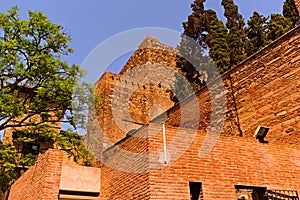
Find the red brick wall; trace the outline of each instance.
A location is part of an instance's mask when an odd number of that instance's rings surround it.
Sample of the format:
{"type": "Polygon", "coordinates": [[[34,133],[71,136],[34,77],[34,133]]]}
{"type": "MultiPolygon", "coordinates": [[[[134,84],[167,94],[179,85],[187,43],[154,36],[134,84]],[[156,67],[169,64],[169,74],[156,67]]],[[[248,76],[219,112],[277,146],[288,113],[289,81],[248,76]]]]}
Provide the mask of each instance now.
{"type": "Polygon", "coordinates": [[[134,137],[130,136],[125,138],[120,142],[105,151],[103,160],[104,164],[101,170],[101,185],[100,200],[104,199],[108,200],[115,199],[149,199],[150,195],[149,190],[149,176],[148,169],[149,165],[148,150],[148,138],[147,140],[148,131],[146,127],[143,127],[134,137]]]}
{"type": "MultiPolygon", "coordinates": [[[[158,86],[157,84],[141,84],[139,81],[129,80],[129,77],[121,76],[107,71],[99,80],[96,84],[96,92],[100,102],[99,107],[96,112],[98,122],[97,120],[92,123],[99,123],[101,130],[108,141],[104,141],[104,149],[110,146],[109,144],[115,143],[125,137],[129,130],[140,128],[144,124],[149,124],[152,117],[162,113],[164,110],[168,109],[174,105],[170,98],[170,94],[166,92],[167,88],[158,86]],[[158,105],[159,103],[162,108],[160,109],[152,109],[154,105],[158,105]],[[122,102],[123,99],[127,101],[122,102]]],[[[96,139],[103,141],[101,134],[97,133],[100,136],[96,139]]],[[[146,67],[147,69],[151,69],[151,67],[146,67]]],[[[93,133],[94,130],[88,131],[93,133]]],[[[148,73],[154,73],[153,71],[148,73]]]]}
{"type": "Polygon", "coordinates": [[[139,46],[138,48],[130,58],[121,71],[120,74],[125,74],[132,70],[134,68],[148,63],[163,64],[175,69],[176,67],[176,61],[175,57],[176,53],[176,49],[167,45],[161,43],[158,39],[149,36],[144,39],[144,40],[139,46]]]}
{"type": "Polygon", "coordinates": [[[197,93],[200,113],[200,120],[195,118],[197,110],[189,102],[191,98],[183,102],[169,111],[167,123],[172,126],[180,126],[189,128],[198,124],[201,130],[205,130],[209,124],[217,124],[211,121],[211,109],[212,97],[217,102],[217,106],[215,106],[217,119],[222,115],[222,111],[226,111],[226,116],[225,125],[222,130],[222,134],[237,135],[241,134],[245,137],[252,137],[258,125],[263,125],[271,128],[266,138],[271,142],[280,143],[299,143],[298,137],[300,129],[300,73],[299,68],[300,62],[300,58],[299,54],[300,50],[299,42],[300,38],[300,26],[277,40],[256,54],[250,57],[234,68],[222,76],[223,92],[226,96],[226,110],[222,110],[222,101],[218,101],[221,95],[211,95],[221,88],[217,81],[211,83],[208,88],[203,89],[197,93]],[[184,110],[189,113],[188,117],[181,119],[181,111],[184,110]]]}
{"type": "Polygon", "coordinates": [[[174,105],[170,98],[170,93],[166,90],[171,88],[166,85],[171,85],[174,80],[174,72],[176,72],[175,49],[169,46],[163,44],[158,40],[148,36],[139,46],[137,51],[132,55],[119,74],[107,72],[102,75],[95,85],[96,89],[96,93],[100,102],[96,110],[95,114],[91,110],[89,120],[92,124],[88,132],[86,140],[87,145],[92,151],[96,152],[97,157],[101,160],[101,152],[114,143],[124,138],[129,131],[140,128],[141,125],[148,124],[153,117],[160,114],[174,105]],[[118,102],[118,100],[127,100],[124,102],[118,102]]]}
{"type": "MultiPolygon", "coordinates": [[[[198,181],[203,183],[204,199],[236,199],[234,185],[266,186],[270,189],[300,190],[300,156],[299,152],[300,132],[299,126],[300,114],[300,78],[299,70],[300,60],[299,51],[300,27],[297,28],[283,36],[267,47],[244,61],[236,67],[222,76],[226,98],[225,102],[220,101],[222,96],[215,92],[223,88],[215,82],[211,83],[197,94],[200,112],[200,120],[196,118],[197,111],[194,106],[195,102],[190,97],[170,110],[166,121],[167,129],[167,156],[168,166],[163,165],[162,146],[162,137],[161,126],[149,125],[148,136],[149,172],[145,173],[144,184],[150,183],[150,199],[189,199],[189,181],[198,181]],[[212,138],[203,142],[209,123],[218,127],[222,125],[219,119],[224,113],[226,117],[220,137],[214,134],[212,138]],[[258,125],[269,126],[270,130],[266,138],[269,143],[259,143],[253,136],[258,125]],[[212,99],[218,104],[213,108],[217,118],[211,119],[212,99]],[[206,156],[199,158],[199,152],[200,148],[208,150],[206,156]],[[182,109],[190,114],[186,117],[182,118],[182,109]],[[191,129],[199,129],[195,139],[191,129]],[[224,104],[228,107],[225,111],[221,109],[224,104]],[[178,133],[178,126],[184,129],[178,133]],[[216,146],[213,141],[217,141],[216,146]]],[[[136,174],[112,170],[107,170],[112,163],[124,163],[124,159],[128,158],[123,152],[115,150],[113,146],[109,151],[112,152],[104,164],[102,176],[107,178],[103,181],[111,184],[101,189],[108,196],[120,186],[127,186],[122,188],[121,194],[128,194],[140,186],[130,183],[137,178],[136,174]]],[[[126,148],[128,152],[135,151],[139,148],[139,143],[132,143],[134,138],[121,140],[117,145],[126,148]]],[[[133,136],[140,135],[144,131],[140,131],[133,136]]],[[[129,200],[133,196],[126,196],[129,200]]],[[[146,149],[143,145],[142,149],[146,149]]]]}
{"type": "Polygon", "coordinates": [[[300,92],[300,73],[299,69],[300,63],[300,58],[299,54],[300,50],[299,42],[300,38],[300,26],[283,36],[267,47],[249,58],[224,76],[226,88],[231,84],[231,95],[234,95],[240,126],[244,136],[251,138],[255,130],[258,125],[262,125],[270,127],[270,131],[267,136],[267,140],[276,143],[299,143],[298,136],[300,132],[300,92]]]}
{"type": "MultiPolygon", "coordinates": [[[[300,191],[300,156],[299,149],[292,148],[288,145],[268,144],[264,144],[257,141],[253,138],[244,138],[236,136],[229,136],[223,135],[216,139],[218,143],[202,158],[199,157],[200,149],[204,147],[202,143],[206,135],[204,131],[199,131],[187,151],[183,152],[179,159],[169,161],[167,165],[163,164],[159,156],[152,152],[162,148],[162,134],[161,127],[153,128],[150,132],[155,133],[154,136],[149,135],[150,140],[149,147],[150,159],[150,189],[151,199],[159,199],[163,200],[168,199],[189,199],[189,181],[194,182],[202,182],[204,199],[218,199],[222,200],[227,199],[236,199],[235,189],[234,185],[262,186],[271,189],[296,190],[300,191]]],[[[166,132],[166,137],[168,141],[167,149],[168,155],[173,154],[181,148],[183,149],[188,145],[186,137],[176,141],[176,145],[171,145],[171,138],[174,139],[174,135],[180,135],[177,128],[167,127],[166,132]]],[[[182,131],[187,137],[193,135],[195,132],[185,129],[180,131],[182,131]]]]}
{"type": "Polygon", "coordinates": [[[62,164],[62,160],[63,156],[61,151],[55,150],[50,149],[38,159],[37,163],[33,166],[26,172],[12,185],[10,193],[9,200],[53,200],[58,198],[59,191],[60,177],[62,164]]]}

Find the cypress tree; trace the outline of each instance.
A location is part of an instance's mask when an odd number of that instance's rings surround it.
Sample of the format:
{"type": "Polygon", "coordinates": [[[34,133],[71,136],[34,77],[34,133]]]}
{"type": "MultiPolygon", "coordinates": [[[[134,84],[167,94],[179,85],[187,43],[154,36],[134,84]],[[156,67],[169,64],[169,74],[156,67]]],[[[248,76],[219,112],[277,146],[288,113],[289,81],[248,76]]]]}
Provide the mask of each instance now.
{"type": "Polygon", "coordinates": [[[270,20],[267,24],[268,29],[268,33],[267,35],[268,39],[272,41],[276,39],[285,33],[289,31],[292,27],[292,22],[290,19],[285,17],[280,14],[271,14],[271,16],[270,20]]]}
{"type": "Polygon", "coordinates": [[[225,9],[224,15],[227,19],[226,24],[226,26],[229,32],[228,39],[228,45],[230,53],[230,63],[231,67],[237,64],[246,58],[246,53],[245,51],[246,47],[245,42],[246,44],[246,33],[244,28],[245,24],[245,23],[241,14],[239,14],[237,5],[235,5],[233,0],[222,0],[221,5],[224,7],[224,11],[225,9]]]}
{"type": "Polygon", "coordinates": [[[206,23],[203,15],[204,15],[205,12],[204,5],[205,0],[195,0],[191,5],[192,10],[192,14],[189,15],[188,18],[187,22],[183,22],[184,34],[185,35],[193,39],[197,42],[200,43],[198,44],[204,48],[208,48],[207,47],[205,39],[205,32],[207,31],[206,27],[206,23]]]}
{"type": "Polygon", "coordinates": [[[226,28],[222,21],[219,20],[215,11],[211,10],[207,10],[204,15],[206,20],[207,28],[207,36],[206,41],[207,45],[210,49],[209,54],[210,56],[213,60],[215,65],[217,66],[220,73],[224,73],[226,71],[230,68],[230,59],[229,48],[227,40],[228,38],[228,33],[226,28]]]}
{"type": "MultiPolygon", "coordinates": [[[[199,68],[202,68],[207,57],[204,54],[204,49],[207,49],[205,32],[207,32],[203,14],[205,13],[204,4],[205,0],[196,0],[191,4],[192,12],[188,17],[188,20],[183,23],[184,32],[181,37],[181,41],[177,48],[179,53],[177,56],[176,61],[177,67],[182,75],[184,76],[191,85],[195,91],[198,91],[205,83],[204,79],[201,73],[204,71],[199,68]]],[[[187,95],[188,91],[182,88],[182,81],[177,74],[177,81],[178,83],[173,90],[180,99],[187,95]]]]}
{"type": "Polygon", "coordinates": [[[230,68],[230,64],[229,49],[227,43],[228,32],[223,22],[218,19],[215,11],[211,10],[205,10],[204,5],[205,0],[195,0],[191,7],[193,12],[188,17],[188,21],[183,23],[184,33],[178,46],[179,54],[177,57],[177,66],[183,76],[184,75],[191,84],[194,90],[199,90],[205,83],[208,79],[212,79],[217,73],[212,65],[216,66],[222,74],[224,72],[230,68]],[[204,54],[204,50],[209,50],[209,54],[210,58],[204,54]]]}
{"type": "MultiPolygon", "coordinates": [[[[194,39],[189,37],[189,36],[183,34],[181,37],[181,41],[177,48],[178,50],[178,54],[176,58],[177,59],[176,61],[177,67],[180,71],[180,72],[187,80],[195,91],[198,91],[205,83],[203,76],[203,72],[204,72],[203,68],[208,59],[204,54],[204,48],[197,43],[194,39]]],[[[182,98],[186,97],[185,92],[181,91],[181,98],[182,98]]],[[[177,81],[181,82],[183,81],[177,78],[177,81]]],[[[180,84],[180,86],[182,90],[182,84],[180,84]]],[[[177,90],[176,88],[175,91],[177,90]]],[[[178,96],[178,91],[177,94],[178,96]]]]}
{"type": "Polygon", "coordinates": [[[300,20],[299,16],[299,12],[295,4],[294,0],[286,0],[283,5],[283,16],[291,20],[292,24],[293,28],[294,27],[299,24],[299,20],[300,20]]]}
{"type": "Polygon", "coordinates": [[[246,29],[248,40],[246,49],[247,53],[247,57],[251,55],[262,48],[263,47],[268,44],[267,33],[267,18],[255,11],[251,17],[250,18],[248,22],[247,21],[248,26],[246,29]]]}

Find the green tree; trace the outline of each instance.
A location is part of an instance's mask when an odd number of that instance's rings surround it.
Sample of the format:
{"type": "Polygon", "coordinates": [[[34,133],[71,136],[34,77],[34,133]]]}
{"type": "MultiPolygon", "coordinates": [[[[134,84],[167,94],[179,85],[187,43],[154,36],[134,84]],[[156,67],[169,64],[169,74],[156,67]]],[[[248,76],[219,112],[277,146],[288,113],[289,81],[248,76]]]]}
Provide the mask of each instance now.
{"type": "Polygon", "coordinates": [[[267,18],[255,11],[248,21],[247,23],[248,25],[246,29],[248,39],[246,51],[247,51],[247,55],[249,56],[256,52],[269,43],[268,41],[267,34],[267,18]]]}
{"type": "MultiPolygon", "coordinates": [[[[214,63],[217,67],[220,73],[224,73],[226,71],[230,68],[230,51],[227,38],[229,37],[228,32],[225,26],[222,21],[219,20],[215,11],[211,10],[207,10],[205,13],[205,18],[207,26],[207,32],[206,43],[209,48],[209,56],[213,59],[214,63]]],[[[215,76],[210,73],[210,77],[214,77],[215,76]]]]}
{"type": "Polygon", "coordinates": [[[276,39],[282,35],[287,32],[292,28],[292,24],[291,20],[285,17],[280,14],[271,14],[271,17],[267,24],[268,30],[267,36],[270,41],[272,41],[276,39]]]}
{"type": "Polygon", "coordinates": [[[55,137],[54,142],[58,149],[65,150],[68,154],[73,160],[73,161],[86,166],[92,166],[92,157],[91,153],[84,145],[82,140],[81,139],[79,134],[70,130],[64,131],[63,130],[55,137]]]}
{"type": "MultiPolygon", "coordinates": [[[[71,131],[62,131],[58,134],[54,135],[48,134],[48,136],[40,135],[37,127],[35,131],[31,130],[19,131],[14,136],[15,141],[24,145],[28,143],[32,143],[39,144],[47,142],[50,148],[54,148],[62,150],[66,152],[73,161],[86,166],[92,166],[93,157],[91,153],[84,145],[81,139],[79,134],[71,131]]],[[[27,153],[20,156],[16,149],[13,145],[0,145],[0,195],[6,191],[19,177],[21,175],[19,171],[20,167],[23,167],[23,169],[34,164],[37,158],[35,154],[31,153],[27,153]]]]}
{"type": "MultiPolygon", "coordinates": [[[[85,83],[79,84],[79,80],[84,74],[81,68],[73,64],[71,65],[62,59],[74,51],[68,45],[71,40],[70,35],[65,32],[62,26],[49,21],[44,13],[38,12],[28,11],[29,18],[26,20],[19,18],[18,7],[13,7],[6,13],[0,13],[0,130],[4,130],[10,128],[13,132],[13,142],[22,144],[37,143],[48,143],[48,148],[57,148],[67,151],[75,161],[82,162],[82,164],[90,165],[90,154],[84,146],[78,134],[68,131],[62,131],[60,125],[61,122],[70,124],[75,128],[84,126],[88,102],[94,103],[93,89],[90,84],[85,83]]],[[[29,152],[20,157],[18,153],[13,145],[7,146],[1,144],[0,151],[0,173],[1,191],[3,192],[17,179],[19,175],[16,170],[16,166],[29,166],[34,164],[36,156],[29,152]]]]}
{"type": "Polygon", "coordinates": [[[293,28],[294,27],[299,24],[299,20],[300,20],[299,16],[299,12],[295,4],[295,1],[293,0],[285,0],[284,4],[283,5],[283,16],[291,20],[292,24],[293,28]]]}
{"type": "Polygon", "coordinates": [[[224,8],[224,16],[225,16],[227,20],[226,22],[226,26],[229,32],[228,39],[228,44],[230,56],[230,67],[234,66],[246,58],[246,53],[245,49],[246,49],[245,45],[246,41],[246,33],[244,28],[245,24],[244,20],[241,14],[239,14],[238,10],[238,6],[235,4],[233,0],[222,0],[221,4],[224,8]]]}
{"type": "MultiPolygon", "coordinates": [[[[208,81],[212,80],[217,75],[224,72],[230,68],[230,62],[228,42],[227,43],[228,36],[228,32],[223,22],[219,20],[215,11],[211,10],[205,10],[204,5],[205,0],[195,0],[191,6],[192,12],[188,17],[188,21],[183,23],[184,32],[180,44],[178,45],[179,55],[177,58],[177,66],[180,70],[181,74],[189,81],[195,91],[198,91],[208,81]],[[209,52],[209,58],[206,54],[207,49],[209,52]],[[217,73],[215,66],[220,70],[217,73]]],[[[182,81],[177,77],[179,91],[175,90],[179,96],[186,96],[188,92],[183,86],[182,81]]]]}
{"type": "Polygon", "coordinates": [[[74,102],[74,89],[84,73],[78,65],[70,65],[65,61],[61,59],[74,51],[67,45],[71,40],[70,35],[65,32],[62,26],[49,21],[44,13],[28,11],[29,19],[27,20],[20,19],[17,7],[13,7],[6,13],[0,13],[0,114],[0,131],[10,127],[21,127],[36,126],[42,124],[59,122],[61,121],[75,125],[74,112],[72,102],[74,102]],[[29,120],[36,117],[40,120],[29,120]]]}
{"type": "Polygon", "coordinates": [[[204,15],[206,11],[204,8],[204,4],[205,0],[196,0],[191,4],[192,12],[188,17],[188,20],[185,22],[183,22],[183,26],[184,30],[183,34],[188,37],[193,39],[201,46],[206,49],[207,48],[206,39],[207,26],[206,21],[204,17],[204,15]]]}
{"type": "Polygon", "coordinates": [[[191,5],[192,10],[192,14],[188,16],[188,20],[183,23],[184,32],[181,37],[181,41],[177,47],[178,51],[176,63],[180,73],[175,75],[177,81],[175,85],[172,89],[174,96],[172,96],[172,100],[176,102],[181,99],[191,94],[192,91],[186,87],[187,85],[183,77],[187,78],[186,79],[195,91],[198,91],[205,83],[203,76],[203,68],[207,58],[204,54],[204,49],[207,48],[205,30],[206,32],[206,25],[203,16],[205,12],[204,5],[205,0],[195,0],[191,5]]]}
{"type": "Polygon", "coordinates": [[[5,146],[1,145],[0,148],[0,191],[0,195],[2,195],[18,177],[18,175],[16,171],[15,172],[15,168],[17,165],[17,153],[14,147],[12,146],[5,146]]]}
{"type": "Polygon", "coordinates": [[[191,6],[193,12],[188,17],[188,21],[183,23],[184,35],[179,46],[179,53],[189,60],[181,59],[183,58],[178,59],[178,68],[182,71],[184,76],[192,83],[193,87],[196,91],[205,84],[205,80],[208,81],[213,78],[216,74],[212,69],[216,69],[211,65],[217,66],[220,72],[222,73],[230,67],[230,62],[228,45],[227,41],[228,37],[228,32],[224,24],[218,18],[215,11],[211,10],[205,10],[204,5],[205,0],[195,0],[191,6]],[[209,50],[209,55],[213,62],[205,55],[205,50],[209,50]]]}
{"type": "Polygon", "coordinates": [[[192,91],[188,90],[189,89],[184,86],[188,86],[183,79],[184,76],[193,89],[194,91],[198,91],[205,83],[203,74],[206,63],[208,58],[204,55],[203,51],[203,47],[200,46],[194,39],[187,36],[183,34],[181,38],[181,41],[177,48],[178,52],[176,59],[176,64],[179,71],[183,76],[181,77],[179,74],[175,75],[178,84],[175,89],[175,94],[179,100],[184,98],[190,95],[192,91]]]}

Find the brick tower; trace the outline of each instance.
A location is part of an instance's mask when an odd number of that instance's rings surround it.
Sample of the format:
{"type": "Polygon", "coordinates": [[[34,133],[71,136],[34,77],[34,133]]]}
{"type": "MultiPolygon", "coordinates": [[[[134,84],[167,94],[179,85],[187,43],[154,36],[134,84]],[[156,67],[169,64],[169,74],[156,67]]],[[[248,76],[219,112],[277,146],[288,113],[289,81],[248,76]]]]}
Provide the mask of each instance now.
{"type": "Polygon", "coordinates": [[[99,104],[95,112],[90,112],[89,120],[93,126],[88,132],[86,139],[87,146],[99,157],[101,152],[113,144],[119,141],[131,133],[138,129],[143,125],[149,124],[150,120],[172,107],[174,103],[170,98],[169,88],[164,85],[172,85],[174,78],[174,72],[177,72],[176,67],[176,52],[175,48],[163,44],[157,39],[148,36],[138,47],[138,48],[129,59],[122,69],[119,74],[109,72],[105,72],[95,84],[96,89],[96,93],[99,98],[99,104]]]}

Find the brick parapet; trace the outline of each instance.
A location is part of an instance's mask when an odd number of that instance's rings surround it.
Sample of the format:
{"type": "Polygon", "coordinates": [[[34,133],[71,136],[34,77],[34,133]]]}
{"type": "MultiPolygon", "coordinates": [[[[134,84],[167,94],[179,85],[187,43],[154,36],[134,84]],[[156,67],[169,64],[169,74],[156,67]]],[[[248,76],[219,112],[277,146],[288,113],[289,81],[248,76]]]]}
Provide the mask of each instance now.
{"type": "Polygon", "coordinates": [[[10,195],[8,200],[50,200],[57,199],[59,192],[59,188],[61,171],[63,156],[62,152],[58,150],[49,149],[45,154],[41,155],[35,165],[29,168],[29,170],[24,173],[12,186],[10,191],[10,195]]]}

